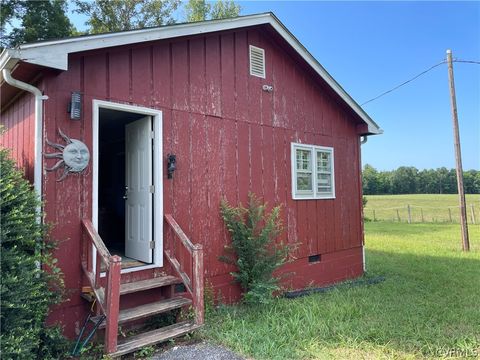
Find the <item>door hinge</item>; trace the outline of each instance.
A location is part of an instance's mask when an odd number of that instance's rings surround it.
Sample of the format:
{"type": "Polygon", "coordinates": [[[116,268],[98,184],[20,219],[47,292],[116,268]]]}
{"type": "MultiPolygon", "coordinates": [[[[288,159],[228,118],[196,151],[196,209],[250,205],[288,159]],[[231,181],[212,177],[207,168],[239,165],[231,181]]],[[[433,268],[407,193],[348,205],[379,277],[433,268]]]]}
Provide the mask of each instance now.
{"type": "Polygon", "coordinates": [[[150,187],[150,193],[153,193],[151,194],[155,193],[155,187],[156,186],[152,185],[150,187]]]}
{"type": "Polygon", "coordinates": [[[150,241],[150,249],[155,249],[155,242],[154,241],[150,241]]]}
{"type": "Polygon", "coordinates": [[[153,131],[151,131],[151,139],[154,139],[155,137],[155,132],[153,131]]]}

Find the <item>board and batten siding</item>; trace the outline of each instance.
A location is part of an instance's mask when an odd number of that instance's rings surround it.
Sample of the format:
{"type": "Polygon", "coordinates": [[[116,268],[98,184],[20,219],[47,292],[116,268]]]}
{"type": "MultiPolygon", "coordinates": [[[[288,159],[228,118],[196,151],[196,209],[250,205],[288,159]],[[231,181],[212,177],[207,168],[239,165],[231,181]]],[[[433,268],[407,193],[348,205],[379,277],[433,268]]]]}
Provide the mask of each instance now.
{"type": "MultiPolygon", "coordinates": [[[[359,140],[353,116],[304,68],[299,59],[291,57],[283,46],[260,28],[241,30],[92,51],[70,55],[68,71],[45,74],[41,89],[50,97],[45,103],[44,134],[49,141],[62,142],[57,131],[60,127],[69,137],[80,139],[92,150],[92,103],[94,99],[125,103],[158,109],[163,111],[163,154],[174,153],[177,157],[177,169],[172,180],[168,180],[164,168],[164,213],[170,213],[193,242],[204,244],[206,279],[227,300],[237,300],[240,292],[229,274],[234,268],[219,261],[229,237],[219,213],[220,200],[225,197],[230,204],[246,203],[249,191],[255,193],[271,207],[278,204],[282,206],[281,214],[285,230],[279,240],[297,246],[293,254],[296,260],[284,267],[293,274],[285,279],[286,287],[299,288],[314,283],[319,285],[357,276],[362,273],[362,231],[359,140]],[[291,186],[291,142],[334,147],[336,199],[293,200],[291,186]],[[249,44],[265,49],[266,79],[249,75],[249,44]],[[71,121],[66,111],[71,91],[83,92],[83,116],[81,121],[71,121]],[[321,254],[321,262],[309,264],[308,256],[321,254]],[[273,86],[272,93],[261,90],[264,84],[273,86]]],[[[78,294],[82,284],[80,261],[81,218],[92,216],[92,171],[90,165],[84,174],[68,176],[63,182],[57,182],[55,173],[44,173],[45,210],[48,222],[53,223],[52,237],[61,241],[56,254],[65,277],[66,288],[71,291],[68,302],[54,310],[53,320],[78,321],[87,309],[78,294]]],[[[121,275],[129,280],[152,277],[158,270],[147,270],[121,275]]],[[[45,151],[52,151],[44,144],[45,151]]]]}
{"type": "Polygon", "coordinates": [[[20,170],[22,170],[26,179],[33,183],[34,177],[34,142],[35,120],[35,101],[33,95],[28,93],[24,93],[19,96],[17,100],[5,109],[0,116],[0,124],[2,128],[0,131],[0,146],[11,150],[11,156],[20,170]]]}

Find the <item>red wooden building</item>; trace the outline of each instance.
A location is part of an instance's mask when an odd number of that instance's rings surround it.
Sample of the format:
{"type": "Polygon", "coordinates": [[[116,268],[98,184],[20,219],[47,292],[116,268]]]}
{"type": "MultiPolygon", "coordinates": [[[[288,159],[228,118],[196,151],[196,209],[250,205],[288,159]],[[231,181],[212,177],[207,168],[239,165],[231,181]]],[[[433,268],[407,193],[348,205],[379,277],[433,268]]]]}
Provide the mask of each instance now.
{"type": "Polygon", "coordinates": [[[238,300],[241,292],[228,273],[233,269],[218,260],[229,238],[218,211],[222,196],[232,204],[245,203],[250,191],[271,205],[281,204],[285,230],[281,241],[299,244],[293,261],[281,270],[290,273],[283,285],[291,289],[328,284],[363,275],[363,238],[360,145],[365,136],[382,133],[379,127],[271,13],[230,19],[178,25],[25,44],[1,53],[1,122],[6,130],[1,139],[1,145],[12,149],[12,154],[45,202],[46,221],[53,224],[52,237],[60,241],[56,255],[65,277],[69,300],[54,309],[49,319],[63,323],[67,336],[75,336],[90,306],[82,297],[82,289],[91,288],[98,300],[97,313],[106,315],[106,351],[120,355],[148,342],[144,339],[131,339],[117,346],[116,325],[192,303],[196,313],[195,323],[181,323],[149,335],[151,343],[195,329],[203,320],[203,286],[208,283],[225,302],[238,300]],[[186,291],[180,294],[177,283],[182,281],[186,291]]]}

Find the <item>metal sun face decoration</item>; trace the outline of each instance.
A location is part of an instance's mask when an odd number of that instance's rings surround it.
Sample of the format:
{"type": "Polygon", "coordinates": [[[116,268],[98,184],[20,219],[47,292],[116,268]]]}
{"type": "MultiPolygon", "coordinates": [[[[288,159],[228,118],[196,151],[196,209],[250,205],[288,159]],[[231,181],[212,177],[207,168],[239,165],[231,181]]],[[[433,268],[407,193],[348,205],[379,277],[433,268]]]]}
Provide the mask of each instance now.
{"type": "Polygon", "coordinates": [[[46,168],[47,171],[55,171],[63,166],[64,170],[61,176],[56,181],[62,181],[71,173],[80,173],[86,168],[89,162],[90,156],[89,150],[85,144],[79,140],[70,138],[59,129],[57,130],[66,143],[66,145],[57,144],[46,140],[47,144],[48,144],[61,152],[48,153],[43,156],[48,159],[53,158],[60,159],[52,168],[46,168]]]}

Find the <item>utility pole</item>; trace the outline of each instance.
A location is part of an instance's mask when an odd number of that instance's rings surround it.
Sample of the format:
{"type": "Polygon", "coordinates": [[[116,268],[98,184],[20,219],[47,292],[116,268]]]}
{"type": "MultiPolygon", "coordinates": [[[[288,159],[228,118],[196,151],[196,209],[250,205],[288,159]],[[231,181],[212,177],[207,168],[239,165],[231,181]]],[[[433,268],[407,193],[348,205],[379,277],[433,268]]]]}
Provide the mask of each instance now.
{"type": "Polygon", "coordinates": [[[453,124],[454,141],[456,164],[457,183],[460,209],[460,219],[462,238],[462,245],[463,251],[469,251],[470,249],[469,241],[465,198],[463,182],[463,171],[461,157],[461,152],[459,131],[456,101],[452,57],[452,51],[447,49],[447,57],[449,80],[451,103],[451,108],[453,124]]]}

